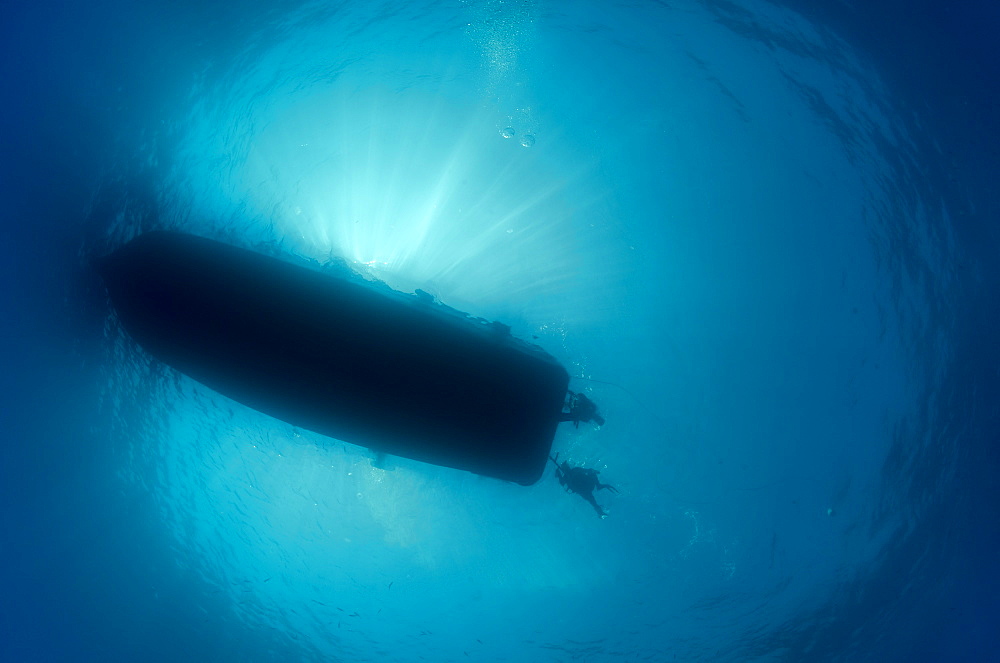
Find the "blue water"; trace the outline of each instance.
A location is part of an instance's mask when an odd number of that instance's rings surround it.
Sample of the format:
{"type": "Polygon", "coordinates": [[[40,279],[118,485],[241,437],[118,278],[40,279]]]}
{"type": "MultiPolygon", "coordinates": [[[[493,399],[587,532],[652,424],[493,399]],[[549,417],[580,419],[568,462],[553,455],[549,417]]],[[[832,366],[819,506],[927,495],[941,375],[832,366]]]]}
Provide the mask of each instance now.
{"type": "Polygon", "coordinates": [[[997,490],[1000,373],[997,200],[1000,11],[984,1],[954,8],[899,2],[702,0],[553,3],[505,0],[390,3],[108,2],[5,4],[1,11],[0,191],[3,197],[0,497],[0,660],[26,661],[1000,661],[997,490]],[[337,258],[401,291],[423,288],[453,307],[506,323],[556,356],[607,416],[605,427],[561,428],[552,448],[621,489],[597,496],[610,515],[604,520],[550,476],[527,488],[397,458],[377,468],[370,452],[288,426],[235,403],[152,360],[123,333],[88,261],[153,228],[172,228],[321,262],[337,258]]]}

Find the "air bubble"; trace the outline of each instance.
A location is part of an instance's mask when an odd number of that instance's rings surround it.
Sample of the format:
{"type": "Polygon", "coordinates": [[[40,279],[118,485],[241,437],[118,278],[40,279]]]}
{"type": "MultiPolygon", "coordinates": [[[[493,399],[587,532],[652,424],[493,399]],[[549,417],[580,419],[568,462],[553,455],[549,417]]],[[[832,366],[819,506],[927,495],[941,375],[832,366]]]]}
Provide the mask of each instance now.
{"type": "Polygon", "coordinates": [[[535,143],[535,138],[532,134],[527,134],[521,138],[521,145],[525,147],[532,147],[535,143]]]}
{"type": "Polygon", "coordinates": [[[506,127],[500,131],[501,135],[505,138],[512,138],[515,134],[515,130],[511,127],[506,127]]]}

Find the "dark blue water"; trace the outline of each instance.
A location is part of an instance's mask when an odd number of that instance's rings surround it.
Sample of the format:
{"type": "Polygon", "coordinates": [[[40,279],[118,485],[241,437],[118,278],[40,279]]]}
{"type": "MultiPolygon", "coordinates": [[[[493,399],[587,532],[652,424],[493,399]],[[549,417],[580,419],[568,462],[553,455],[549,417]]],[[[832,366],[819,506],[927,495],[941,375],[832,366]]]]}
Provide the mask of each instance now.
{"type": "Polygon", "coordinates": [[[951,8],[899,2],[623,2],[259,3],[7,3],[3,9],[0,189],[3,194],[1,431],[0,659],[16,661],[1000,661],[997,490],[1000,371],[998,280],[998,11],[986,2],[951,8]],[[152,360],[121,329],[88,262],[147,229],[172,228],[317,261],[343,257],[362,274],[408,292],[421,287],[452,306],[505,323],[554,354],[608,417],[606,426],[559,430],[553,450],[600,472],[621,494],[599,493],[606,520],[549,476],[527,488],[405,460],[376,465],[370,452],[291,427],[238,405],[152,360]]]}

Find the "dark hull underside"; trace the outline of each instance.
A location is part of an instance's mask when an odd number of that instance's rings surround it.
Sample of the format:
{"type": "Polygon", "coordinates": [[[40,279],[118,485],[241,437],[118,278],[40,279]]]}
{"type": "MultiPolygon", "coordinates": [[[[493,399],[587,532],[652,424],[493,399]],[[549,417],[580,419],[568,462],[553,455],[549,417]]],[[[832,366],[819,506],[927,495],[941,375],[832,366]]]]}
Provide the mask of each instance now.
{"type": "Polygon", "coordinates": [[[466,318],[425,298],[377,288],[211,240],[174,232],[153,232],[142,235],[97,264],[125,330],[151,355],[224,395],[290,424],[378,451],[528,485],[538,480],[546,463],[568,385],[567,371],[545,352],[511,337],[504,327],[466,318]]]}

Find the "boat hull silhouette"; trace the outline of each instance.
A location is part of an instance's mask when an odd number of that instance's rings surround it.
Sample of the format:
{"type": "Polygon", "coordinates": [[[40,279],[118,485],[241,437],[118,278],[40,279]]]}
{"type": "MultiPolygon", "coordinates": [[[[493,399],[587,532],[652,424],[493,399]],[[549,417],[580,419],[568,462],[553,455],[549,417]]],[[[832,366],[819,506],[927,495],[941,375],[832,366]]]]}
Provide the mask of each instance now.
{"type": "Polygon", "coordinates": [[[544,469],[566,395],[569,374],[544,350],[514,338],[506,326],[472,318],[435,302],[426,294],[408,295],[350,278],[341,278],[305,266],[193,235],[160,231],[143,234],[96,263],[124,329],[151,355],[229,398],[288,423],[373,450],[528,485],[537,481],[544,469]]]}

